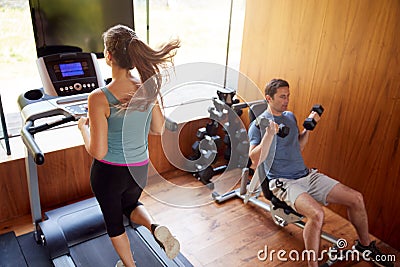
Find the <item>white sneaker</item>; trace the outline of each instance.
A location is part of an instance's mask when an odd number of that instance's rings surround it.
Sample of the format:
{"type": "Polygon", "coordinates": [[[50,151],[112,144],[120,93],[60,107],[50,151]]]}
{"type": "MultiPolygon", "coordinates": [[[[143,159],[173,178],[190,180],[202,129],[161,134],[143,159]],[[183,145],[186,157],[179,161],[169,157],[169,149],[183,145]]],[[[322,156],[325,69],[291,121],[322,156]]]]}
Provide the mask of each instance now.
{"type": "Polygon", "coordinates": [[[164,226],[157,226],[154,231],[154,236],[158,244],[164,249],[166,254],[169,259],[173,259],[179,254],[180,248],[180,244],[178,240],[173,236],[172,235],[168,228],[164,226]]]}
{"type": "Polygon", "coordinates": [[[115,266],[116,267],[125,267],[125,266],[122,261],[123,260],[118,260],[115,266]]]}

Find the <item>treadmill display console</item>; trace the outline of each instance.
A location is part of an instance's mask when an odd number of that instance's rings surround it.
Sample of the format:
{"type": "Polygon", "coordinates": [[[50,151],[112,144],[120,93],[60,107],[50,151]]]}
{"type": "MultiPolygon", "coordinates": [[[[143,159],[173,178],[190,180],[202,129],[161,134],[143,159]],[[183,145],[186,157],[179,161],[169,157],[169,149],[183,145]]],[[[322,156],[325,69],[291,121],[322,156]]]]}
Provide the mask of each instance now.
{"type": "Polygon", "coordinates": [[[42,57],[37,60],[37,64],[45,93],[52,96],[67,96],[84,93],[89,93],[95,89],[104,85],[104,81],[101,77],[100,73],[100,69],[98,65],[96,56],[91,53],[68,53],[66,54],[58,54],[42,57]]]}
{"type": "Polygon", "coordinates": [[[79,76],[84,75],[83,66],[83,65],[87,66],[87,64],[86,63],[78,62],[71,62],[73,63],[68,63],[60,64],[57,66],[55,66],[56,70],[58,67],[58,72],[61,72],[61,76],[62,78],[74,76],[79,76]]]}

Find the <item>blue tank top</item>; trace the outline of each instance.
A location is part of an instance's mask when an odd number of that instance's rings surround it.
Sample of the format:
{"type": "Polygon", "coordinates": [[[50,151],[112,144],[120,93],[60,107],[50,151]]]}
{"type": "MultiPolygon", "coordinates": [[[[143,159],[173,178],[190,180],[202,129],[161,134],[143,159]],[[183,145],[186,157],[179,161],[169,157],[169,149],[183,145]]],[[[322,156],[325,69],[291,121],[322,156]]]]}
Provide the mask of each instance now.
{"type": "MultiPolygon", "coordinates": [[[[281,178],[296,179],[307,175],[308,169],[305,165],[301,152],[299,140],[298,141],[299,133],[296,119],[293,113],[289,111],[284,111],[281,116],[273,116],[273,120],[278,124],[284,124],[290,128],[289,135],[284,138],[279,137],[275,134],[271,147],[269,155],[267,156],[267,160],[263,162],[265,173],[269,179],[281,178]],[[275,149],[271,148],[276,145],[275,149]]],[[[265,131],[261,133],[260,129],[255,126],[255,121],[253,121],[249,128],[249,137],[251,145],[258,145],[261,141],[261,139],[265,131]]],[[[261,115],[272,120],[272,115],[268,112],[266,111],[261,115]]]]}
{"type": "Polygon", "coordinates": [[[110,110],[110,115],[108,118],[108,151],[106,155],[102,160],[104,162],[119,165],[127,165],[144,162],[148,161],[149,156],[148,151],[148,137],[150,126],[152,110],[152,105],[147,110],[143,111],[120,110],[115,106],[121,102],[109,91],[107,87],[104,87],[100,89],[105,95],[109,104],[110,110]]]}

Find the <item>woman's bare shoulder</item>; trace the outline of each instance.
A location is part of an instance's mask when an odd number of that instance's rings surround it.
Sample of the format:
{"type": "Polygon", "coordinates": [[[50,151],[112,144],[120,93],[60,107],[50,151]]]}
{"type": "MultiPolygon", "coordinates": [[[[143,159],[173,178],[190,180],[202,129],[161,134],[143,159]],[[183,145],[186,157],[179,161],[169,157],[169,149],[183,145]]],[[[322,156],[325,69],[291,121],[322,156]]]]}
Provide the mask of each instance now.
{"type": "Polygon", "coordinates": [[[98,88],[94,90],[89,94],[88,99],[88,101],[94,102],[93,101],[97,102],[98,101],[102,102],[102,101],[106,100],[106,99],[105,95],[101,89],[102,88],[98,88]]]}

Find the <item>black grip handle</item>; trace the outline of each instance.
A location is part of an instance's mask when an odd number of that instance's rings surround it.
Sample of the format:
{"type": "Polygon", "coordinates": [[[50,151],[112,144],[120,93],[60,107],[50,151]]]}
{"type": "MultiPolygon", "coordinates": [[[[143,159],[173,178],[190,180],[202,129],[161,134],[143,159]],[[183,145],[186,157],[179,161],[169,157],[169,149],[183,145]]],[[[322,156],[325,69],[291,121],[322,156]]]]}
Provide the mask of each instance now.
{"type": "Polygon", "coordinates": [[[44,162],[44,155],[39,147],[36,142],[33,136],[35,134],[60,125],[77,120],[74,116],[71,115],[50,123],[45,123],[41,125],[37,126],[33,126],[34,122],[31,120],[26,121],[25,126],[21,130],[21,136],[24,143],[28,150],[28,151],[32,156],[34,160],[37,165],[42,165],[44,162]]]}
{"type": "Polygon", "coordinates": [[[42,165],[44,162],[44,155],[42,151],[41,151],[29,130],[32,126],[33,125],[33,121],[27,121],[25,125],[21,130],[21,135],[23,142],[27,148],[29,154],[30,153],[31,154],[33,158],[35,163],[38,165],[42,165]]]}

